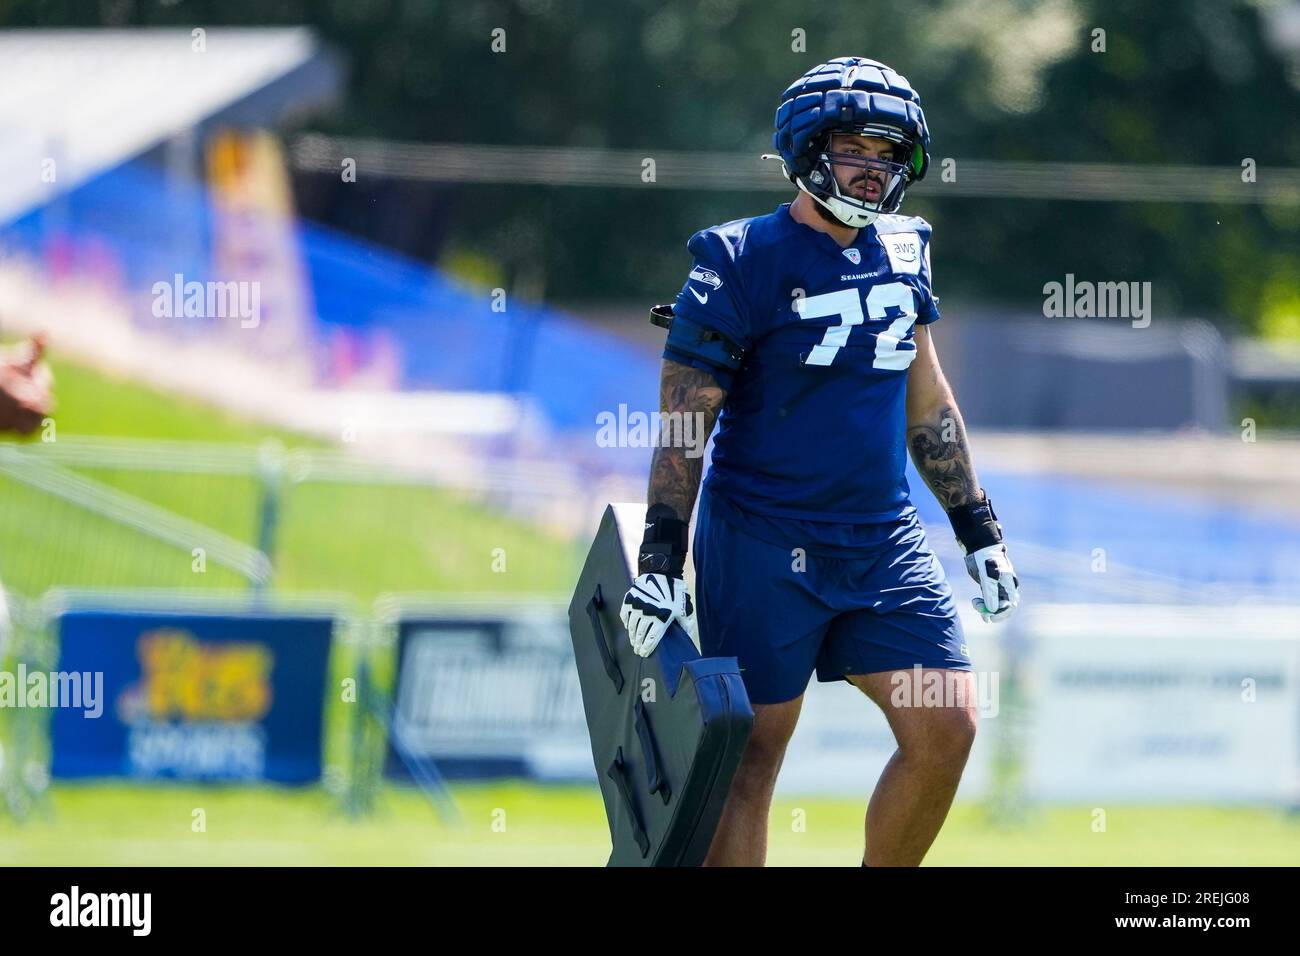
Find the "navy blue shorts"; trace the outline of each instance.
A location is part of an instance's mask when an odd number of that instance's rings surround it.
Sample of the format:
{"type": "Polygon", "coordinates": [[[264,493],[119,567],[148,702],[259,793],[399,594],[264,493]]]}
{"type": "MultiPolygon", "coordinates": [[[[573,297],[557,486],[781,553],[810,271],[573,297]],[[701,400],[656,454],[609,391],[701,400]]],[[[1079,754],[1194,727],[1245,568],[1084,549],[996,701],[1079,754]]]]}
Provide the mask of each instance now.
{"type": "Polygon", "coordinates": [[[706,656],[736,656],[752,703],[771,704],[794,700],[804,692],[814,670],[821,682],[836,681],[852,675],[925,667],[971,670],[971,663],[951,589],[943,569],[926,542],[924,531],[914,511],[882,531],[880,548],[865,557],[842,558],[799,553],[748,535],[712,510],[708,491],[701,496],[693,547],[696,574],[695,593],[702,653],[706,656]]]}

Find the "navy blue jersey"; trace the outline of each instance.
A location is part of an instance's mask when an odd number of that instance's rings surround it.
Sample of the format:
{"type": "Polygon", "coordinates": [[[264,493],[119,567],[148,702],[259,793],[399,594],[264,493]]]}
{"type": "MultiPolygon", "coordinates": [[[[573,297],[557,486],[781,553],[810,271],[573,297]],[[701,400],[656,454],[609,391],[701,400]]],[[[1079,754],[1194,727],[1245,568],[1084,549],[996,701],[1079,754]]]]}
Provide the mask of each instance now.
{"type": "Polygon", "coordinates": [[[906,477],[905,406],[907,371],[916,354],[914,327],[940,318],[930,281],[929,224],[919,217],[884,215],[859,233],[853,245],[843,249],[830,237],[792,219],[787,202],[768,215],[739,220],[695,233],[687,244],[696,261],[674,307],[676,314],[724,334],[745,350],[744,362],[733,375],[666,346],[664,357],[713,372],[729,392],[719,423],[707,487],[731,505],[729,517],[746,521],[748,531],[767,540],[823,550],[873,546],[888,525],[911,511],[906,477]]]}

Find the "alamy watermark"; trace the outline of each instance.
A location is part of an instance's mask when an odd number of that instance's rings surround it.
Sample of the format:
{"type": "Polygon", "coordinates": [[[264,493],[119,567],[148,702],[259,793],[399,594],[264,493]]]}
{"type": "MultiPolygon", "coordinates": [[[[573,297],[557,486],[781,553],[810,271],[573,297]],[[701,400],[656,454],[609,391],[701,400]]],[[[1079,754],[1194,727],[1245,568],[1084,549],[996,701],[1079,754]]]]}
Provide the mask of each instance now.
{"type": "Polygon", "coordinates": [[[687,458],[702,457],[708,438],[708,416],[703,412],[656,412],[628,411],[627,404],[619,404],[617,413],[606,411],[596,414],[598,429],[596,439],[598,447],[683,447],[687,458]]]}
{"type": "Polygon", "coordinates": [[[155,282],[151,288],[153,296],[152,313],[156,318],[178,318],[239,319],[242,328],[257,328],[261,321],[260,298],[260,281],[185,281],[183,274],[175,273],[171,282],[163,281],[155,282]]]}
{"type": "Polygon", "coordinates": [[[51,910],[49,920],[51,927],[112,927],[129,928],[134,936],[149,936],[151,931],[152,894],[148,892],[103,892],[99,893],[83,891],[78,885],[72,885],[69,892],[53,894],[50,899],[51,910]]]}
{"type": "Polygon", "coordinates": [[[982,718],[995,718],[999,712],[999,675],[997,671],[965,671],[930,668],[914,665],[910,671],[897,671],[891,675],[891,703],[898,708],[925,707],[963,708],[973,704],[982,718]]]}
{"type": "Polygon", "coordinates": [[[1097,282],[1075,279],[1074,273],[1067,273],[1064,283],[1053,281],[1043,285],[1043,317],[1096,318],[1129,318],[1133,328],[1147,328],[1151,322],[1151,282],[1097,282]]]}
{"type": "Polygon", "coordinates": [[[28,671],[25,663],[20,663],[16,671],[0,671],[0,708],[35,709],[51,708],[81,710],[85,719],[97,719],[103,714],[103,672],[55,671],[28,671]]]}

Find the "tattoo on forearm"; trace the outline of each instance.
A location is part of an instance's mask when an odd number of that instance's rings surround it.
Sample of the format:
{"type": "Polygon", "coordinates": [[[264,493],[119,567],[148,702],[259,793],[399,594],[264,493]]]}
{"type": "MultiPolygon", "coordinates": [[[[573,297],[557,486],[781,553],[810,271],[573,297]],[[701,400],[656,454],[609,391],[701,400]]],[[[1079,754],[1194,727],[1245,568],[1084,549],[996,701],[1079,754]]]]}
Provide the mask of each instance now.
{"type": "Polygon", "coordinates": [[[911,425],[907,431],[907,440],[915,464],[919,472],[945,509],[979,499],[981,495],[979,482],[974,469],[963,421],[955,406],[946,404],[929,420],[911,425]]]}
{"type": "Polygon", "coordinates": [[[664,359],[661,377],[661,417],[666,421],[699,423],[679,430],[678,434],[692,436],[689,443],[681,441],[661,441],[652,458],[647,505],[662,503],[673,508],[682,520],[689,520],[702,478],[704,446],[727,396],[711,373],[664,359]]]}

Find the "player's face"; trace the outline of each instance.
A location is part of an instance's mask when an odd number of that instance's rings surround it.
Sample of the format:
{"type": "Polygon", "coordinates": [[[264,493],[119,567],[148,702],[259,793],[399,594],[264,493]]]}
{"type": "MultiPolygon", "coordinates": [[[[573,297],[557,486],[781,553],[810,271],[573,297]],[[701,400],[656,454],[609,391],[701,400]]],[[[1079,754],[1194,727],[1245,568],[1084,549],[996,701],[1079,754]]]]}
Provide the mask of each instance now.
{"type": "MultiPolygon", "coordinates": [[[[877,202],[883,197],[887,175],[881,169],[870,169],[834,163],[831,168],[837,180],[842,194],[868,202],[877,202]]],[[[893,160],[895,156],[896,144],[881,138],[860,135],[842,134],[832,134],[829,151],[867,159],[893,160]]]]}

